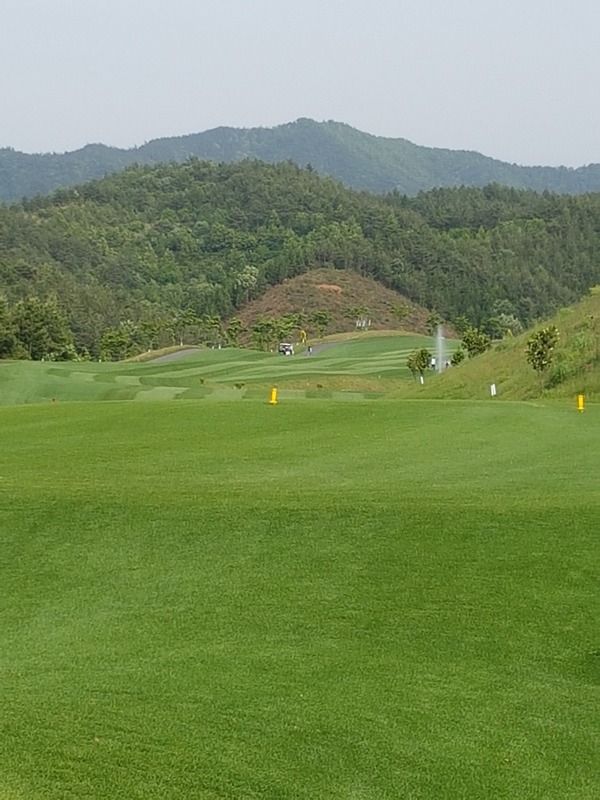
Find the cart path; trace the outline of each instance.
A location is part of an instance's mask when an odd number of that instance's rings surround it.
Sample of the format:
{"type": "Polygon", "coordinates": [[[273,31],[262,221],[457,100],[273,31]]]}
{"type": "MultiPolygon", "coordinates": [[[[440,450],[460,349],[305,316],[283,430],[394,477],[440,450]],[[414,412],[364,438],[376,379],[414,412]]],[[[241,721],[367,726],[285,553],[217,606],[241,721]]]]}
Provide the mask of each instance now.
{"type": "Polygon", "coordinates": [[[339,344],[339,342],[331,342],[329,343],[325,343],[319,344],[312,346],[312,352],[310,355],[306,349],[303,354],[303,355],[307,356],[311,355],[315,355],[324,351],[339,344]]]}
{"type": "Polygon", "coordinates": [[[149,363],[153,364],[174,361],[200,352],[199,348],[190,348],[181,350],[152,359],[149,363]]]}

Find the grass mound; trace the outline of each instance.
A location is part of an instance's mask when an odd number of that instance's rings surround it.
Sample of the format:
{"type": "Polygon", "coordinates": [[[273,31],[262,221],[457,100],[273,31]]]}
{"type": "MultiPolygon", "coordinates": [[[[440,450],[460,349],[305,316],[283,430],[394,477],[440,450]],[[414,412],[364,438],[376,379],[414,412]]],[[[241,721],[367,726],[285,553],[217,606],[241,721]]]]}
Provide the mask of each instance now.
{"type": "Polygon", "coordinates": [[[430,312],[397,292],[368,277],[363,276],[352,270],[342,270],[324,267],[312,270],[269,288],[263,296],[249,303],[239,314],[245,325],[250,328],[260,316],[275,317],[302,312],[309,315],[319,310],[326,310],[332,315],[329,330],[339,332],[355,331],[356,318],[352,309],[363,309],[362,315],[371,320],[372,328],[376,330],[391,330],[399,328],[424,335],[427,331],[427,320],[430,312]],[[395,312],[400,307],[406,307],[406,316],[400,319],[395,312]]]}

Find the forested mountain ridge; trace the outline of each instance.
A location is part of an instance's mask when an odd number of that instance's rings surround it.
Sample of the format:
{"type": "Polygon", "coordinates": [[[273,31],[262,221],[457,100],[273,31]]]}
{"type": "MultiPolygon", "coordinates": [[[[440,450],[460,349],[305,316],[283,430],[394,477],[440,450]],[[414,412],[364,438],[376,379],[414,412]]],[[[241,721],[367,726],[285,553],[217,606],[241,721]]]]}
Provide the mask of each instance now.
{"type": "Polygon", "coordinates": [[[71,186],[115,172],[133,164],[180,163],[191,157],[222,162],[256,159],[271,163],[289,160],[302,167],[310,164],[319,174],[331,176],[350,187],[380,193],[395,191],[411,196],[434,187],[459,186],[483,186],[490,183],[537,190],[573,194],[600,190],[600,163],[577,168],[512,165],[474,152],[418,146],[405,139],[380,137],[359,131],[346,124],[300,119],[294,122],[270,128],[243,129],[222,127],[190,135],[157,139],[135,148],[121,149],[93,143],[79,150],[62,154],[25,154],[9,148],[0,149],[0,201],[11,202],[39,194],[46,194],[57,188],[71,186]]]}
{"type": "Polygon", "coordinates": [[[214,327],[273,285],[317,267],[354,270],[404,294],[411,302],[438,312],[447,320],[463,317],[478,325],[504,314],[524,326],[583,296],[591,285],[600,283],[600,195],[561,196],[500,187],[439,189],[410,198],[397,195],[380,196],[350,190],[333,180],[285,162],[271,165],[256,161],[223,164],[190,160],[181,165],[137,166],[99,180],[0,209],[0,292],[7,300],[0,304],[0,356],[13,354],[15,335],[21,344],[18,356],[40,357],[45,351],[32,344],[38,329],[67,331],[45,356],[66,357],[76,351],[99,355],[107,329],[118,330],[144,349],[154,341],[156,331],[168,324],[177,339],[186,314],[214,327]]]}

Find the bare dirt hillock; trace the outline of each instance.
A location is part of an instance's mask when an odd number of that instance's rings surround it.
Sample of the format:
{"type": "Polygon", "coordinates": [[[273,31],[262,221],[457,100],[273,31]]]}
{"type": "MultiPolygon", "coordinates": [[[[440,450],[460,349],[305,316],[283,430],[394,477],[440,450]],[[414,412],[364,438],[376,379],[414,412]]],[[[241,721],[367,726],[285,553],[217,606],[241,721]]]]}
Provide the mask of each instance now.
{"type": "Polygon", "coordinates": [[[426,333],[428,310],[412,302],[400,293],[386,287],[374,280],[349,270],[337,270],[333,268],[318,268],[269,288],[263,296],[249,303],[237,314],[246,327],[251,327],[261,316],[275,317],[302,312],[308,316],[316,311],[323,310],[328,311],[332,317],[327,333],[341,333],[355,330],[357,315],[370,321],[370,330],[403,330],[420,333],[426,333]],[[405,317],[401,309],[407,310],[405,317]]]}

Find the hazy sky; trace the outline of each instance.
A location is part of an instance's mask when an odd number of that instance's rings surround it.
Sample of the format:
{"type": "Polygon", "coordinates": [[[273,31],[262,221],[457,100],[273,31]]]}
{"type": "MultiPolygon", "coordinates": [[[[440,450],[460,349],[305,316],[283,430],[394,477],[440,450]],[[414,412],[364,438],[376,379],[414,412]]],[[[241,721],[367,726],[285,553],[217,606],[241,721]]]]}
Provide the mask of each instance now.
{"type": "Polygon", "coordinates": [[[92,141],[128,148],[154,138],[198,132],[222,125],[239,127],[272,126],[304,117],[337,120],[376,135],[406,138],[419,145],[474,150],[513,163],[575,166],[600,161],[600,0],[249,0],[0,0],[0,145],[30,152],[74,150],[92,141]]]}

